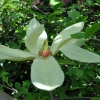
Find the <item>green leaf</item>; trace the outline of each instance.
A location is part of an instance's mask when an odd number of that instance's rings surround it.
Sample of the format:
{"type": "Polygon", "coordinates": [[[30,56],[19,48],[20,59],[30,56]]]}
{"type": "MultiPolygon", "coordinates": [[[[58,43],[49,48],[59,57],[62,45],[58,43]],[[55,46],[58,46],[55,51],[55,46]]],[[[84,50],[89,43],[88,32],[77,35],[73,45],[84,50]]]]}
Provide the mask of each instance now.
{"type": "Polygon", "coordinates": [[[84,75],[84,71],[80,69],[76,69],[75,71],[75,75],[79,78],[83,76],[84,75]]]}
{"type": "Polygon", "coordinates": [[[86,0],[86,2],[87,2],[89,6],[94,6],[93,0],[86,0]]]}
{"type": "Polygon", "coordinates": [[[95,74],[92,69],[86,69],[85,72],[85,74],[93,78],[95,77],[95,74]]]}
{"type": "Polygon", "coordinates": [[[21,89],[21,93],[24,94],[28,95],[29,93],[27,88],[23,87],[21,89]]]}
{"type": "Polygon", "coordinates": [[[18,82],[15,83],[15,87],[19,92],[21,89],[21,84],[18,82]]]}
{"type": "Polygon", "coordinates": [[[50,0],[50,6],[53,7],[61,2],[58,0],[50,0]]]}
{"type": "Polygon", "coordinates": [[[73,22],[75,22],[77,18],[81,16],[80,12],[79,12],[75,10],[71,10],[73,11],[69,11],[67,12],[69,17],[71,17],[73,22]]]}
{"type": "Polygon", "coordinates": [[[72,61],[67,59],[64,60],[62,59],[60,60],[58,60],[58,62],[65,65],[65,64],[74,65],[76,64],[72,61]]]}
{"type": "Polygon", "coordinates": [[[95,68],[93,67],[95,66],[85,65],[83,69],[84,71],[85,69],[88,70],[86,69],[92,70],[90,69],[95,68]]]}
{"type": "Polygon", "coordinates": [[[9,73],[4,71],[2,71],[0,75],[3,77],[7,75],[9,75],[9,73]]]}
{"type": "Polygon", "coordinates": [[[56,15],[59,13],[57,12],[53,13],[48,16],[49,21],[53,21],[56,17],[56,15]]]}
{"type": "Polygon", "coordinates": [[[44,96],[41,100],[48,100],[48,96],[44,96]]]}
{"type": "Polygon", "coordinates": [[[5,76],[1,79],[8,84],[8,77],[5,77],[5,76]]]}
{"type": "Polygon", "coordinates": [[[74,81],[71,86],[71,90],[78,89],[78,88],[82,88],[83,87],[81,82],[74,81]]]}
{"type": "Polygon", "coordinates": [[[80,39],[81,38],[85,38],[85,34],[82,32],[79,33],[71,34],[71,37],[74,38],[80,39]]]}
{"type": "Polygon", "coordinates": [[[96,0],[97,3],[100,3],[100,0],[96,0]]]}
{"type": "Polygon", "coordinates": [[[31,83],[28,79],[26,82],[25,80],[22,87],[23,87],[30,88],[28,87],[32,84],[31,83]]]}
{"type": "Polygon", "coordinates": [[[60,90],[63,92],[60,92],[60,96],[61,100],[64,100],[62,99],[66,98],[66,92],[65,94],[66,90],[64,89],[60,90]]]}
{"type": "Polygon", "coordinates": [[[65,4],[61,2],[60,2],[54,6],[51,7],[56,11],[58,10],[59,13],[58,7],[59,8],[63,9],[64,8],[60,8],[65,4]]]}
{"type": "Polygon", "coordinates": [[[96,23],[90,27],[87,27],[85,31],[85,37],[87,38],[91,37],[94,33],[100,29],[100,23],[96,23]]]}
{"type": "Polygon", "coordinates": [[[68,67],[68,71],[64,74],[70,75],[68,76],[72,76],[75,72],[75,69],[77,68],[74,68],[68,67]]]}
{"type": "Polygon", "coordinates": [[[86,21],[88,17],[89,16],[81,16],[76,19],[76,23],[83,21],[86,21]]]}
{"type": "Polygon", "coordinates": [[[24,99],[22,100],[32,100],[33,99],[33,95],[29,94],[31,95],[29,95],[24,99]]]}
{"type": "Polygon", "coordinates": [[[62,9],[58,10],[59,14],[61,14],[67,9],[64,8],[60,8],[62,9]]]}

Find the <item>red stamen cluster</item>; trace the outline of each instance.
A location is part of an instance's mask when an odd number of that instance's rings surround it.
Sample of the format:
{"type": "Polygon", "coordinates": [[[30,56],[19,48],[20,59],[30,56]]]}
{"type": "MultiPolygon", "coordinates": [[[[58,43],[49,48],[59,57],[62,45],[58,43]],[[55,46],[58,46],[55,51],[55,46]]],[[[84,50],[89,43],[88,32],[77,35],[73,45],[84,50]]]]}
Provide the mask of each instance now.
{"type": "Polygon", "coordinates": [[[49,51],[51,50],[41,51],[43,50],[39,51],[39,56],[42,56],[40,57],[45,58],[53,54],[49,51]]]}

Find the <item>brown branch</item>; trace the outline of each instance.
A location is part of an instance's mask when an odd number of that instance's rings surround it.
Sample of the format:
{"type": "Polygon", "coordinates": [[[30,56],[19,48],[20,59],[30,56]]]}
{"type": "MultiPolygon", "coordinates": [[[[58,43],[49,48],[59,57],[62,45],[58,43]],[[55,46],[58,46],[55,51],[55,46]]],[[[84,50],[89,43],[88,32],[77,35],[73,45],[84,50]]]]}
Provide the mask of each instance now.
{"type": "Polygon", "coordinates": [[[100,89],[100,87],[94,83],[87,79],[86,80],[87,82],[99,89],[100,89]]]}
{"type": "Polygon", "coordinates": [[[33,7],[40,12],[47,16],[48,16],[44,11],[40,10],[37,6],[33,4],[32,7],[33,7]]]}
{"type": "Polygon", "coordinates": [[[14,93],[18,93],[18,91],[16,89],[8,87],[8,85],[7,87],[3,81],[3,84],[0,84],[2,86],[14,92],[14,93]]]}

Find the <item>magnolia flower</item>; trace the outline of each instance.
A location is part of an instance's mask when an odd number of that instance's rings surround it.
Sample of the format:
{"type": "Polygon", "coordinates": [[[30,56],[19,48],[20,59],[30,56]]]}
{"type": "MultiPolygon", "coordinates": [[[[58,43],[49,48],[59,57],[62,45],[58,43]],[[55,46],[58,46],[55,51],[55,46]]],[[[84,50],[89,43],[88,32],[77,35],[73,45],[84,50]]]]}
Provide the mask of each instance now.
{"type": "Polygon", "coordinates": [[[30,22],[28,27],[26,36],[25,43],[26,46],[29,51],[24,51],[16,49],[12,49],[7,47],[3,45],[0,45],[0,58],[1,60],[5,59],[14,61],[33,60],[33,62],[31,66],[31,80],[33,84],[34,85],[38,88],[44,90],[50,91],[62,85],[62,84],[64,80],[64,74],[60,67],[58,63],[53,56],[59,51],[60,51],[69,58],[73,60],[76,60],[82,62],[86,62],[91,63],[100,62],[100,56],[89,51],[85,50],[80,47],[85,41],[85,39],[72,39],[70,35],[75,33],[80,32],[84,25],[84,23],[82,22],[80,22],[66,28],[59,33],[55,38],[50,48],[49,48],[47,40],[47,35],[44,29],[44,25],[40,24],[34,17],[30,22]]]}

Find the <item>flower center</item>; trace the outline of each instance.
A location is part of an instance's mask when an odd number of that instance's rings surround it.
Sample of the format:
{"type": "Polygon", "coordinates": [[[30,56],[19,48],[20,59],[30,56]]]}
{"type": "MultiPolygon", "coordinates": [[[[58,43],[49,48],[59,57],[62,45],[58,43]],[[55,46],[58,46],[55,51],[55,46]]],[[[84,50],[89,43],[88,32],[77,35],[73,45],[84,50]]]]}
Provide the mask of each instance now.
{"type": "Polygon", "coordinates": [[[38,55],[45,59],[46,57],[47,59],[47,57],[52,55],[51,51],[48,49],[44,51],[42,50],[39,51],[38,55]]]}

